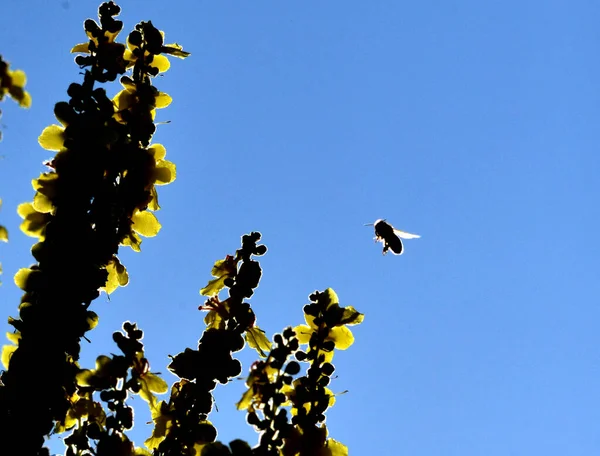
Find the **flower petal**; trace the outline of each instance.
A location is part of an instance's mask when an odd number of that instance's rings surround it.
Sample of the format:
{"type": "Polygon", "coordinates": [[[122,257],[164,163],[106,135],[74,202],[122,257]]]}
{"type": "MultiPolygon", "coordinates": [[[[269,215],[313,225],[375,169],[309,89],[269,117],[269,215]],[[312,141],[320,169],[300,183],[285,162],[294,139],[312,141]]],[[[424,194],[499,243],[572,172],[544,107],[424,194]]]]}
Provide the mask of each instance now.
{"type": "Polygon", "coordinates": [[[40,213],[51,213],[54,207],[52,203],[48,197],[39,192],[37,192],[34,197],[33,202],[33,206],[36,211],[40,213]]]}
{"type": "Polygon", "coordinates": [[[24,108],[29,108],[31,105],[31,98],[30,94],[26,91],[23,91],[23,95],[22,96],[19,100],[19,105],[24,108]]]}
{"type": "Polygon", "coordinates": [[[294,332],[295,332],[299,343],[302,344],[308,344],[312,335],[314,331],[312,328],[306,325],[299,325],[294,328],[294,332]]]}
{"type": "Polygon", "coordinates": [[[11,356],[16,351],[18,347],[15,345],[5,345],[2,347],[1,358],[1,362],[5,369],[8,369],[11,356]]]}
{"type": "Polygon", "coordinates": [[[133,230],[143,236],[148,237],[153,237],[157,235],[161,227],[161,225],[156,217],[153,213],[146,211],[141,212],[136,212],[132,217],[133,224],[132,227],[133,230]]]}
{"type": "Polygon", "coordinates": [[[129,280],[128,275],[126,268],[122,265],[117,257],[113,255],[113,257],[107,265],[106,268],[108,275],[107,281],[105,287],[103,287],[107,294],[110,294],[116,290],[120,286],[126,286],[129,280]]]}
{"type": "Polygon", "coordinates": [[[327,441],[326,445],[327,449],[331,452],[331,456],[348,456],[349,452],[348,447],[337,441],[331,438],[330,437],[327,441]]]}
{"type": "Polygon", "coordinates": [[[155,185],[165,185],[170,183],[174,181],[176,177],[176,168],[175,164],[166,160],[162,160],[158,162],[154,172],[155,185]]]}
{"type": "Polygon", "coordinates": [[[153,185],[150,191],[151,193],[151,198],[149,202],[148,203],[148,209],[152,211],[156,211],[160,209],[160,206],[158,202],[158,197],[156,189],[155,185],[154,187],[153,185]]]}
{"type": "Polygon", "coordinates": [[[354,341],[354,337],[351,331],[347,327],[343,326],[330,328],[327,340],[334,341],[336,349],[343,350],[347,349],[352,345],[354,341]]]}
{"type": "Polygon", "coordinates": [[[149,66],[153,67],[158,69],[159,72],[166,72],[170,67],[170,63],[167,57],[166,57],[162,55],[154,55],[153,57],[153,61],[151,62],[149,66]]]}
{"type": "Polygon", "coordinates": [[[172,98],[167,94],[163,92],[159,92],[157,96],[155,98],[155,107],[158,109],[164,108],[171,104],[172,100],[172,98]]]}
{"type": "Polygon", "coordinates": [[[25,73],[21,70],[16,70],[11,72],[10,73],[11,78],[12,82],[12,86],[13,85],[23,88],[26,83],[26,77],[25,73]]]}
{"type": "Polygon", "coordinates": [[[154,157],[157,161],[164,159],[164,158],[166,154],[166,148],[161,144],[152,144],[148,149],[148,150],[154,157]]]}
{"type": "Polygon", "coordinates": [[[89,53],[89,42],[85,42],[87,43],[81,43],[76,45],[72,48],[70,52],[73,53],[89,53]]]}
{"type": "Polygon", "coordinates": [[[38,140],[39,143],[44,149],[52,151],[61,151],[64,147],[64,128],[58,125],[53,124],[45,128],[39,137],[38,140]]]}

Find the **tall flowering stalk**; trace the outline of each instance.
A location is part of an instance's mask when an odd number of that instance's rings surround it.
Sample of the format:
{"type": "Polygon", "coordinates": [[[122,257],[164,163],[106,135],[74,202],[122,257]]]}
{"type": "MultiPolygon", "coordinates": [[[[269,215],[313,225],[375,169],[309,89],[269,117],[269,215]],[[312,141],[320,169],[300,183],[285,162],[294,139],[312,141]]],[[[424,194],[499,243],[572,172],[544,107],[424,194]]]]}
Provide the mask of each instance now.
{"type": "Polygon", "coordinates": [[[129,34],[126,45],[115,41],[123,26],[122,22],[115,19],[121,10],[112,1],[99,7],[99,24],[89,18],[84,25],[89,42],[75,46],[73,51],[81,54],[74,61],[85,70],[82,83],[72,83],[68,89],[69,100],[57,103],[54,112],[60,124],[47,127],[39,138],[40,146],[57,154],[46,163],[49,169],[32,182],[35,193],[33,201],[19,206],[18,211],[24,220],[20,229],[39,240],[31,250],[37,263],[18,272],[14,281],[24,292],[17,317],[8,321],[16,330],[8,335],[13,345],[4,346],[1,359],[7,369],[0,378],[0,428],[5,436],[22,436],[18,439],[3,438],[3,454],[27,455],[48,454],[42,448],[45,438],[57,423],[65,423],[76,397],[80,339],[97,324],[98,315],[89,308],[102,289],[108,293],[128,283],[128,273],[117,257],[119,245],[127,245],[139,252],[142,236],[151,237],[157,234],[161,226],[153,212],[159,209],[156,186],[171,183],[175,178],[175,166],[165,159],[165,147],[151,143],[156,128],[154,121],[155,111],[168,105],[172,99],[152,85],[152,77],[169,69],[166,54],[184,58],[188,55],[177,45],[164,45],[162,33],[149,22],[142,22],[129,34]],[[98,84],[116,80],[119,75],[123,89],[112,101],[98,84]]]}

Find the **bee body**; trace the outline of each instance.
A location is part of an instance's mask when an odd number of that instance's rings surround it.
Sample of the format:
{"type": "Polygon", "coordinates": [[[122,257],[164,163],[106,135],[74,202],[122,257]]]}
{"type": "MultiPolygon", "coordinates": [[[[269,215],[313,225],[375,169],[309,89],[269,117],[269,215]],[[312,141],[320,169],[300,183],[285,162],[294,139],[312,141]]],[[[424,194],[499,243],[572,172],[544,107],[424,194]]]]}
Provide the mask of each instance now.
{"type": "Polygon", "coordinates": [[[392,225],[388,223],[383,219],[378,219],[372,224],[368,224],[374,226],[375,232],[375,241],[383,243],[383,249],[382,253],[385,255],[390,250],[396,255],[401,255],[403,251],[403,244],[401,238],[409,239],[414,238],[419,238],[420,236],[395,229],[392,225]]]}

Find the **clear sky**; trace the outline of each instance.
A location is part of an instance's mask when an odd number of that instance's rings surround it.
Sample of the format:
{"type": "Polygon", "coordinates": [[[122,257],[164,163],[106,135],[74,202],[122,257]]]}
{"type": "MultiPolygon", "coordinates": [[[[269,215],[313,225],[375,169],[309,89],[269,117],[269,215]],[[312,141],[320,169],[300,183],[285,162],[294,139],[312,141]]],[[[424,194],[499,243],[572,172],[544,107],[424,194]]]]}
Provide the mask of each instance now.
{"type": "MultiPolygon", "coordinates": [[[[251,301],[260,325],[269,335],[302,322],[302,309],[311,291],[334,287],[343,305],[352,305],[365,314],[365,323],[353,329],[357,342],[346,352],[336,353],[334,392],[345,391],[327,417],[331,436],[349,446],[351,455],[474,456],[588,456],[600,453],[600,359],[599,244],[593,234],[600,221],[598,205],[600,68],[598,57],[600,5],[596,0],[415,1],[129,0],[120,2],[127,30],[148,18],[193,55],[185,61],[173,59],[171,70],[155,83],[174,100],[156,119],[172,121],[154,136],[178,167],[177,181],[159,189],[161,233],[143,241],[141,254],[122,249],[121,257],[130,272],[131,284],[92,304],[101,321],[84,346],[83,362],[91,367],[96,355],[118,351],[110,336],[127,318],[143,328],[152,370],[167,373],[168,355],[195,346],[203,328],[199,291],[209,279],[212,262],[237,249],[241,235],[258,229],[269,250],[263,261],[263,281],[251,301]],[[406,242],[403,256],[383,256],[367,223],[383,217],[401,229],[423,236],[406,242]]],[[[17,204],[33,199],[31,183],[51,155],[36,143],[41,130],[54,122],[53,103],[65,99],[69,83],[82,80],[69,49],[84,40],[83,20],[95,17],[99,3],[86,0],[3,0],[0,18],[0,55],[28,74],[33,106],[26,112],[10,100],[1,104],[3,140],[0,144],[0,222],[9,228],[10,243],[0,245],[4,273],[0,290],[1,330],[10,330],[5,317],[16,316],[20,294],[11,275],[34,262],[28,250],[34,241],[18,231],[17,204]]],[[[242,380],[216,390],[218,409],[210,416],[224,442],[239,437],[255,442],[255,434],[234,406],[243,390],[242,380]]],[[[150,432],[148,413],[138,413],[133,436],[140,445],[150,432]]],[[[242,356],[245,372],[255,356],[249,352],[242,356]]]]}

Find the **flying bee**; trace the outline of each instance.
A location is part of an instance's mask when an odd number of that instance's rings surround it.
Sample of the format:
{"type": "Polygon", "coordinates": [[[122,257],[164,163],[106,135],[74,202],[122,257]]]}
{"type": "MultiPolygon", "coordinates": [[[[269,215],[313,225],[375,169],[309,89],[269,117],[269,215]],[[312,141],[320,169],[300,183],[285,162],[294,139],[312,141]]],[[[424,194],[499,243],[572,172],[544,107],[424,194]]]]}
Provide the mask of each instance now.
{"type": "Polygon", "coordinates": [[[413,234],[398,230],[388,223],[383,219],[378,219],[372,224],[367,224],[364,226],[374,226],[375,232],[375,242],[380,242],[384,245],[382,253],[385,255],[389,249],[395,254],[400,255],[403,251],[403,244],[400,238],[407,239],[420,238],[420,235],[413,234]]]}

